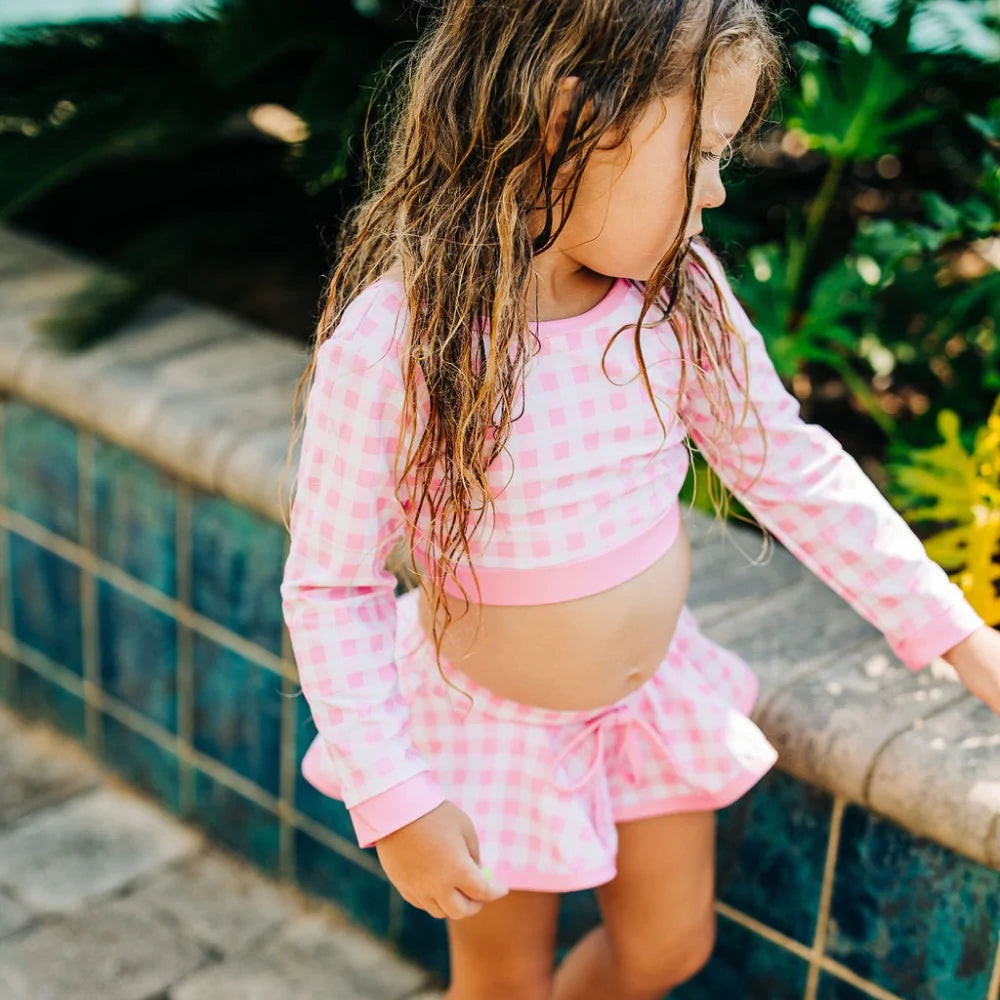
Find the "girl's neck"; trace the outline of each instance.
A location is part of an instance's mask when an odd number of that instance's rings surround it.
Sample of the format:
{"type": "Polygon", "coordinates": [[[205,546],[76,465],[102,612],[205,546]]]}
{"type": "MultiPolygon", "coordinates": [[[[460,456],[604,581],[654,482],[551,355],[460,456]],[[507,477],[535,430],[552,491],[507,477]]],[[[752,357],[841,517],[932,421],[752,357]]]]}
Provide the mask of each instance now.
{"type": "MultiPolygon", "coordinates": [[[[616,279],[579,266],[570,274],[555,274],[545,269],[535,268],[526,299],[527,318],[530,323],[558,320],[584,314],[592,309],[607,296],[615,284],[616,279]]],[[[402,284],[403,278],[402,266],[396,262],[386,273],[387,277],[402,284]]]]}
{"type": "Polygon", "coordinates": [[[555,275],[535,270],[533,279],[529,284],[526,307],[528,322],[542,322],[567,318],[580,315],[589,311],[605,298],[615,284],[616,278],[594,272],[580,267],[570,275],[555,275]]]}

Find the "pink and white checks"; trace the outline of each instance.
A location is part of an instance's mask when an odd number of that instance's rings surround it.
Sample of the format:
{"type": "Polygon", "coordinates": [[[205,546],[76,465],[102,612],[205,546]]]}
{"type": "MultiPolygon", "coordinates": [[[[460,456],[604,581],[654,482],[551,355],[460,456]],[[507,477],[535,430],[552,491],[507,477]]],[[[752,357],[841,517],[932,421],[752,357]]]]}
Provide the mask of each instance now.
{"type": "MultiPolygon", "coordinates": [[[[711,409],[693,368],[679,394],[680,363],[675,335],[666,324],[643,331],[643,352],[654,396],[669,432],[663,446],[627,331],[619,336],[606,355],[607,377],[601,369],[602,351],[614,331],[637,317],[641,290],[620,278],[603,301],[581,316],[536,324],[541,346],[526,377],[523,416],[513,423],[507,450],[489,472],[497,513],[469,543],[485,603],[539,603],[597,592],[638,573],[662,554],[677,532],[677,495],[688,469],[685,434],[702,448],[725,483],[789,550],[882,633],[902,663],[917,671],[984,623],[863,471],[826,429],[802,421],[797,400],[783,387],[757,331],[736,299],[717,259],[700,247],[724,293],[726,310],[747,347],[745,368],[739,343],[730,352],[738,375],[748,381],[769,442],[762,476],[751,486],[762,459],[760,432],[751,415],[733,441],[720,444],[711,409]]],[[[301,765],[310,783],[347,804],[362,847],[422,816],[462,786],[447,770],[462,730],[419,740],[420,700],[405,695],[408,673],[424,661],[398,652],[396,579],[384,564],[404,525],[393,491],[392,456],[400,425],[403,385],[396,336],[405,328],[402,287],[384,278],[359,293],[318,353],[316,376],[308,397],[288,557],[281,586],[282,605],[304,692],[320,732],[301,765]]],[[[745,664],[733,653],[727,661],[742,679],[710,680],[713,651],[686,611],[664,667],[629,703],[645,703],[653,735],[636,722],[630,746],[642,739],[657,773],[637,788],[630,808],[667,812],[699,787],[709,809],[753,782],[733,764],[745,746],[757,748],[751,772],[762,775],[761,736],[748,718],[737,722],[729,706],[750,706],[745,664]],[[678,732],[673,703],[687,705],[686,751],[712,763],[707,773],[684,768],[649,736],[678,732]]],[[[517,814],[540,831],[559,819],[545,811],[554,802],[535,780],[537,755],[523,757],[536,807],[517,814]]],[[[579,749],[601,757],[611,721],[588,730],[561,713],[567,739],[581,731],[579,749]]],[[[533,868],[556,876],[559,863],[541,851],[533,868]]],[[[591,812],[594,838],[606,837],[606,812],[591,812]]],[[[594,877],[608,866],[592,853],[580,861],[594,877]]],[[[743,391],[727,376],[739,416],[743,391]]],[[[476,598],[467,567],[459,566],[459,578],[476,598]]]]}
{"type": "MultiPolygon", "coordinates": [[[[655,676],[623,699],[601,709],[559,710],[524,704],[499,697],[445,660],[447,679],[472,696],[474,704],[442,680],[417,617],[417,590],[397,598],[396,650],[403,697],[409,707],[409,735],[418,753],[431,763],[436,780],[447,797],[471,817],[478,835],[481,859],[508,888],[571,892],[610,880],[616,873],[617,822],[681,810],[722,808],[740,796],[773,766],[778,753],[748,716],[758,692],[758,678],[741,658],[702,635],[690,611],[684,607],[668,653],[655,676]]],[[[352,814],[361,845],[377,840],[378,831],[366,829],[355,810],[352,814]]],[[[320,760],[320,745],[315,743],[306,756],[305,772],[309,777],[320,760]]],[[[339,798],[337,787],[326,784],[324,790],[339,798]]]]}

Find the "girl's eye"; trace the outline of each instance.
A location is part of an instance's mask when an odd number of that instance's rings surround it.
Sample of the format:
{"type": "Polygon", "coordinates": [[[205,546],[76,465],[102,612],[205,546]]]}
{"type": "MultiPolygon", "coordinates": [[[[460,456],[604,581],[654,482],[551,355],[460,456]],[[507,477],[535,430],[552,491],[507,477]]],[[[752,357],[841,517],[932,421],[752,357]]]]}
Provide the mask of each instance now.
{"type": "Polygon", "coordinates": [[[721,160],[721,154],[714,153],[710,151],[703,150],[701,154],[702,160],[715,161],[721,160]]]}

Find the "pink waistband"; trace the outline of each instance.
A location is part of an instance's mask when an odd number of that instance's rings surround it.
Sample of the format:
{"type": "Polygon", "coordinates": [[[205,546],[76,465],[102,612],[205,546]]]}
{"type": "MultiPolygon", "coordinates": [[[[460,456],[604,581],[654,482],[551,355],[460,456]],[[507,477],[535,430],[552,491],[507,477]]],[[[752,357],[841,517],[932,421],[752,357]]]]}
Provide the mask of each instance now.
{"type": "MultiPolygon", "coordinates": [[[[648,528],[612,550],[571,562],[556,565],[519,569],[476,567],[482,604],[527,605],[550,603],[582,597],[610,588],[631,578],[650,566],[665,553],[678,535],[680,524],[680,504],[676,500],[661,518],[648,528]]],[[[470,602],[475,602],[477,593],[471,570],[464,563],[454,567],[456,578],[466,588],[470,602]]],[[[425,573],[428,560],[425,548],[416,542],[413,550],[418,559],[421,571],[425,573]]],[[[461,599],[462,594],[446,576],[443,586],[446,593],[461,599]]]]}

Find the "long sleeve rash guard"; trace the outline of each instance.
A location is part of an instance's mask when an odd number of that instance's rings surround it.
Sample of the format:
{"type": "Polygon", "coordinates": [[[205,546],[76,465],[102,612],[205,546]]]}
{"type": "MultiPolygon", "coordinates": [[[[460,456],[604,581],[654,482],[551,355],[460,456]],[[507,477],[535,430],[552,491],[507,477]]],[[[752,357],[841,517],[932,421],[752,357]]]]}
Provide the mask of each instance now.
{"type": "MultiPolygon", "coordinates": [[[[917,671],[985,624],[899,515],[829,431],[801,419],[798,400],[782,385],[759,333],[737,300],[718,260],[701,244],[697,249],[718,283],[734,331],[730,353],[734,372],[725,375],[737,420],[742,416],[745,379],[767,438],[766,456],[753,414],[730,439],[719,433],[719,414],[690,366],[681,392],[677,335],[667,321],[642,331],[643,354],[654,398],[668,431],[665,440],[639,373],[630,329],[613,340],[601,369],[602,353],[615,331],[634,324],[641,306],[641,288],[619,278],[602,301],[580,316],[532,323],[541,345],[530,364],[505,450],[486,472],[496,508],[470,541],[483,603],[529,604],[565,600],[611,587],[645,569],[667,550],[679,528],[678,495],[690,463],[685,436],[697,444],[727,487],[801,562],[883,633],[898,659],[917,671]]],[[[400,692],[394,649],[396,577],[384,565],[405,524],[393,490],[393,456],[400,430],[404,389],[398,336],[405,326],[403,288],[388,276],[366,287],[349,305],[331,336],[320,346],[309,395],[280,597],[303,690],[319,730],[301,765],[304,776],[321,791],[344,802],[363,848],[436,808],[446,797],[408,736],[408,708],[400,692]]],[[[455,573],[473,600],[477,594],[468,567],[460,563],[455,573]]]]}

